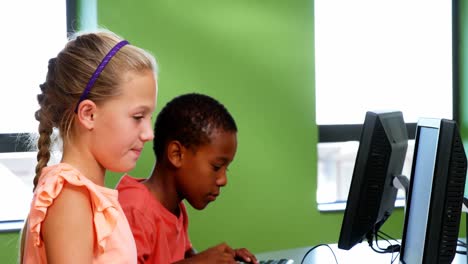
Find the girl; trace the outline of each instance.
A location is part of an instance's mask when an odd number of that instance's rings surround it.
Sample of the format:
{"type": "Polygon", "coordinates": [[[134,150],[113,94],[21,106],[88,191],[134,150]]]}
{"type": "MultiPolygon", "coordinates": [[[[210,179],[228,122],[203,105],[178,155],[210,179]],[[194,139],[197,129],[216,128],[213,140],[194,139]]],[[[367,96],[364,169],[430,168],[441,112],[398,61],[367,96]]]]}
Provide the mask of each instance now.
{"type": "Polygon", "coordinates": [[[36,174],[34,181],[34,195],[29,214],[22,236],[21,258],[23,263],[135,263],[137,258],[135,245],[129,225],[117,200],[117,191],[104,187],[104,177],[107,169],[117,172],[127,172],[134,167],[145,142],[152,140],[151,116],[156,102],[156,62],[150,54],[132,45],[109,31],[76,35],[56,57],[50,60],[46,80],[40,87],[42,92],[37,96],[40,107],[35,116],[39,123],[39,132],[36,174]],[[51,135],[54,129],[58,130],[63,146],[63,153],[61,163],[46,167],[50,157],[51,135]]]}

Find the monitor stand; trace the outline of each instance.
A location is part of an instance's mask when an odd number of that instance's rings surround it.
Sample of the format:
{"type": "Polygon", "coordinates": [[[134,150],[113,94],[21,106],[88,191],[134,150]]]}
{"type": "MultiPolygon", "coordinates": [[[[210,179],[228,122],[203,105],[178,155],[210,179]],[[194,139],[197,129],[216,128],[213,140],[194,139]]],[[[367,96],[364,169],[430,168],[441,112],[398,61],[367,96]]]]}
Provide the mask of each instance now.
{"type": "Polygon", "coordinates": [[[398,175],[393,177],[393,186],[398,189],[403,189],[405,196],[405,210],[406,208],[408,196],[409,186],[409,182],[408,178],[404,175],[398,175]]]}

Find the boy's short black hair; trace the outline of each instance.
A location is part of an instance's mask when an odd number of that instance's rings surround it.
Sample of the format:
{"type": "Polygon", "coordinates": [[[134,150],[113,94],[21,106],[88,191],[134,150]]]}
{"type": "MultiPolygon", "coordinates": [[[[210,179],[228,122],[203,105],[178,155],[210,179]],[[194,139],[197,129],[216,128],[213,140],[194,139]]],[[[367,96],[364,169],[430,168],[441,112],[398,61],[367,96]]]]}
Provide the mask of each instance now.
{"type": "Polygon", "coordinates": [[[154,128],[154,132],[153,149],[157,159],[163,155],[166,145],[169,141],[176,140],[187,148],[194,147],[209,143],[211,134],[215,130],[221,130],[227,132],[237,132],[237,127],[233,118],[224,105],[219,102],[215,99],[206,95],[195,93],[190,93],[176,97],[166,104],[157,117],[154,128]]]}

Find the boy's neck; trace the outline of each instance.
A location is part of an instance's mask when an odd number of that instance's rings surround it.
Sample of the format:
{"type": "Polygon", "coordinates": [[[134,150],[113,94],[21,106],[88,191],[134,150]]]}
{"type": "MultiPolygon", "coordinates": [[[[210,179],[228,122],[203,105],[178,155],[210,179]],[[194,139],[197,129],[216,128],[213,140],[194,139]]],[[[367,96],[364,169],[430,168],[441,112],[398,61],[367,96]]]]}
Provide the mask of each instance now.
{"type": "Polygon", "coordinates": [[[175,175],[169,170],[162,168],[156,164],[155,168],[154,168],[150,177],[146,180],[143,183],[158,201],[169,211],[178,217],[180,214],[180,209],[179,205],[182,200],[177,192],[175,183],[174,179],[175,175]]]}

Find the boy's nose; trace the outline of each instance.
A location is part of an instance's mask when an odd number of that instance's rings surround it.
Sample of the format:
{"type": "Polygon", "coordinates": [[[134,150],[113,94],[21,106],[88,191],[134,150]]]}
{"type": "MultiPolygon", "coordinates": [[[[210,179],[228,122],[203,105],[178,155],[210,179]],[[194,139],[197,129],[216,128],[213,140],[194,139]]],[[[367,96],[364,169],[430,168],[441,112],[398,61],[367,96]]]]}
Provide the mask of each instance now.
{"type": "Polygon", "coordinates": [[[220,175],[221,176],[217,178],[216,184],[219,186],[226,186],[227,184],[227,177],[226,173],[223,173],[220,175]]]}

